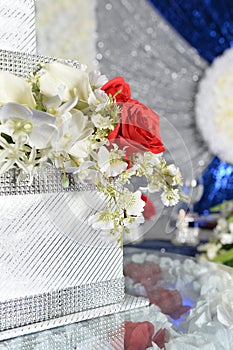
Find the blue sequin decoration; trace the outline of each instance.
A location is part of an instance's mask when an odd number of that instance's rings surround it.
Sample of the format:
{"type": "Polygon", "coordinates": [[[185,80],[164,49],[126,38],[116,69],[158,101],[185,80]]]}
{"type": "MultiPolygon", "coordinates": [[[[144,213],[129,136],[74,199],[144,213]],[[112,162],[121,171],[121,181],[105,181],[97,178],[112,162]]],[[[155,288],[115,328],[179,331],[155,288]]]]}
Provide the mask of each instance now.
{"type": "Polygon", "coordinates": [[[173,27],[180,34],[198,51],[200,55],[208,61],[211,62],[228,48],[233,46],[233,1],[231,0],[180,0],[149,0],[163,16],[173,27]]]}
{"type": "Polygon", "coordinates": [[[204,190],[203,195],[200,201],[194,205],[194,210],[199,213],[203,213],[211,207],[220,203],[224,200],[228,200],[233,199],[233,166],[227,163],[220,161],[218,157],[215,157],[206,169],[203,174],[203,178],[204,190]]]}

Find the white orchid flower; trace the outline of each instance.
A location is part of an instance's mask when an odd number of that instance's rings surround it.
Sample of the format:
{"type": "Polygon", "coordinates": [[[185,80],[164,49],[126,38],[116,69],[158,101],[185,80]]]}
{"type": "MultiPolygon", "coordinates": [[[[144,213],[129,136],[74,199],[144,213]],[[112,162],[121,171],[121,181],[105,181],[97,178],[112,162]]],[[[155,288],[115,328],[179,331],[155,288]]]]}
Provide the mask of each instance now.
{"type": "Polygon", "coordinates": [[[26,80],[20,77],[18,77],[8,72],[4,71],[0,71],[0,105],[3,105],[9,102],[13,102],[21,104],[29,107],[30,108],[35,108],[36,104],[32,93],[30,85],[26,82],[26,80]]]}
{"type": "Polygon", "coordinates": [[[50,145],[51,140],[56,137],[58,134],[56,126],[54,125],[56,118],[49,114],[41,111],[35,110],[31,110],[26,107],[16,103],[8,103],[0,108],[0,131],[12,136],[13,140],[15,140],[19,137],[25,136],[27,144],[32,147],[39,149],[46,148],[50,145]]]}
{"type": "Polygon", "coordinates": [[[44,69],[44,73],[39,78],[40,90],[42,94],[48,97],[61,96],[63,101],[65,102],[71,100],[76,96],[78,97],[79,103],[81,107],[85,107],[89,104],[87,104],[89,96],[92,92],[92,90],[89,79],[88,73],[84,71],[68,65],[61,63],[57,62],[53,62],[45,65],[44,69]],[[62,96],[61,95],[61,91],[63,91],[62,96]]]}
{"type": "Polygon", "coordinates": [[[33,112],[32,119],[33,128],[29,135],[29,144],[31,147],[35,147],[37,149],[42,149],[50,147],[53,140],[58,138],[58,130],[56,126],[54,125],[55,121],[56,118],[55,118],[47,113],[39,111],[34,110],[33,112]]]}

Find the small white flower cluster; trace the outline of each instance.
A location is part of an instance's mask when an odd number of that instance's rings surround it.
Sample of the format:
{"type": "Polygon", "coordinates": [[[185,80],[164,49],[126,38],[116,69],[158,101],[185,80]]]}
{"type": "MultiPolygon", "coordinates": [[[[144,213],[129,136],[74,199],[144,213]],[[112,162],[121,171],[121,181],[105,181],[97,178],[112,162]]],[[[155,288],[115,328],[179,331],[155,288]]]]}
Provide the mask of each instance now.
{"type": "Polygon", "coordinates": [[[121,238],[123,233],[144,222],[143,214],[145,202],[142,198],[141,189],[130,191],[128,187],[131,177],[146,177],[149,192],[162,191],[161,199],[165,205],[174,205],[179,201],[181,194],[179,187],[181,176],[179,170],[173,165],[167,165],[161,154],[154,154],[150,152],[135,153],[126,158],[126,147],[121,148],[115,144],[110,144],[108,137],[109,133],[114,130],[121,118],[121,109],[112,95],[107,94],[101,88],[107,81],[106,77],[96,72],[87,73],[85,67],[78,69],[58,61],[42,65],[40,70],[26,81],[7,72],[0,71],[0,175],[11,169],[16,168],[20,170],[19,180],[28,174],[32,180],[37,171],[50,163],[64,172],[63,186],[68,186],[66,173],[71,172],[78,174],[80,180],[96,185],[97,189],[107,197],[106,208],[89,219],[94,228],[105,230],[121,238]]]}

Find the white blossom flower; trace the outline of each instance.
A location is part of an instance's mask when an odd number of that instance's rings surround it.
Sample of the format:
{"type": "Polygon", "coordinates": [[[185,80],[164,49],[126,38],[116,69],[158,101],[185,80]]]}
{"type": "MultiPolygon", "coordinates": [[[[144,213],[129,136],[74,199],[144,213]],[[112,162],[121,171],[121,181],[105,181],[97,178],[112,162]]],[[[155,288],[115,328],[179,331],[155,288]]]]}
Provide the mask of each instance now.
{"type": "Polygon", "coordinates": [[[123,160],[123,158],[124,152],[117,150],[108,151],[106,147],[102,146],[99,150],[98,155],[98,164],[101,171],[101,172],[105,174],[109,177],[115,177],[119,175],[124,171],[125,171],[128,165],[126,161],[123,160]]]}
{"type": "Polygon", "coordinates": [[[231,233],[220,233],[218,237],[219,237],[221,244],[232,244],[233,242],[233,234],[231,233]]]}
{"type": "Polygon", "coordinates": [[[135,217],[128,217],[124,219],[123,218],[123,223],[124,227],[125,227],[130,230],[135,230],[140,225],[144,223],[145,221],[145,219],[143,215],[142,214],[135,217]]]}
{"type": "Polygon", "coordinates": [[[164,205],[167,206],[171,206],[175,205],[179,202],[180,198],[179,191],[176,187],[175,189],[168,189],[170,190],[165,189],[165,190],[161,195],[161,199],[164,205]]]}
{"type": "MultiPolygon", "coordinates": [[[[148,189],[149,193],[155,193],[160,191],[160,187],[159,183],[153,182],[155,183],[150,182],[148,185],[148,189]]],[[[146,189],[147,188],[143,189],[146,190],[146,189]]]]}
{"type": "Polygon", "coordinates": [[[99,113],[94,115],[93,115],[91,119],[95,127],[101,130],[106,129],[113,130],[114,126],[113,128],[112,122],[109,116],[103,116],[99,113]]]}
{"type": "Polygon", "coordinates": [[[112,211],[110,211],[104,210],[106,211],[101,211],[93,215],[88,218],[88,222],[94,229],[109,230],[113,230],[115,226],[114,223],[114,215],[112,211]]]}
{"type": "Polygon", "coordinates": [[[4,174],[6,172],[10,169],[17,167],[26,174],[31,173],[31,169],[28,169],[28,162],[30,166],[30,163],[31,159],[26,157],[25,154],[21,149],[23,145],[23,144],[20,139],[14,144],[9,144],[1,135],[0,138],[0,145],[2,149],[0,151],[0,174],[4,174]]]}
{"type": "Polygon", "coordinates": [[[145,168],[148,175],[153,173],[153,169],[161,164],[161,158],[162,154],[154,154],[150,152],[146,152],[146,153],[138,155],[138,163],[139,163],[141,167],[145,168]]]}
{"type": "Polygon", "coordinates": [[[198,251],[202,251],[206,252],[208,259],[213,260],[217,255],[222,246],[219,242],[218,244],[212,243],[207,243],[198,247],[198,251]]]}
{"type": "Polygon", "coordinates": [[[128,215],[136,216],[141,216],[141,214],[143,211],[145,204],[145,200],[144,202],[141,198],[141,191],[137,190],[136,192],[131,192],[126,188],[125,187],[123,191],[119,196],[118,201],[118,205],[125,209],[128,215]]]}
{"type": "Polygon", "coordinates": [[[218,219],[217,224],[215,228],[215,232],[227,232],[228,230],[228,225],[227,220],[223,217],[222,217],[218,219]]]}
{"type": "Polygon", "coordinates": [[[168,173],[172,178],[172,185],[177,185],[182,184],[182,178],[179,168],[178,168],[173,164],[171,164],[167,166],[168,173]]]}

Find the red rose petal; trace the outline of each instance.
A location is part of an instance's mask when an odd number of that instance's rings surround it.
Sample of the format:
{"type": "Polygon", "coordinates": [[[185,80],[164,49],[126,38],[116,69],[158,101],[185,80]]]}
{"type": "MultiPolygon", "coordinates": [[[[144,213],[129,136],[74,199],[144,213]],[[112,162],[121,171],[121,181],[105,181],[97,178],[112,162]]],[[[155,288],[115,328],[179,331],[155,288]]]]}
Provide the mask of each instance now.
{"type": "Polygon", "coordinates": [[[109,133],[108,138],[111,144],[116,143],[120,149],[123,149],[125,146],[126,156],[129,156],[135,153],[148,151],[156,154],[160,153],[164,151],[164,147],[162,143],[160,135],[159,116],[153,111],[148,107],[140,103],[125,103],[122,107],[121,117],[120,121],[113,131],[109,133]]]}
{"type": "Polygon", "coordinates": [[[105,93],[114,97],[117,102],[126,102],[130,99],[131,93],[130,87],[129,84],[126,83],[123,77],[119,76],[118,76],[109,81],[101,88],[105,93]]]}

